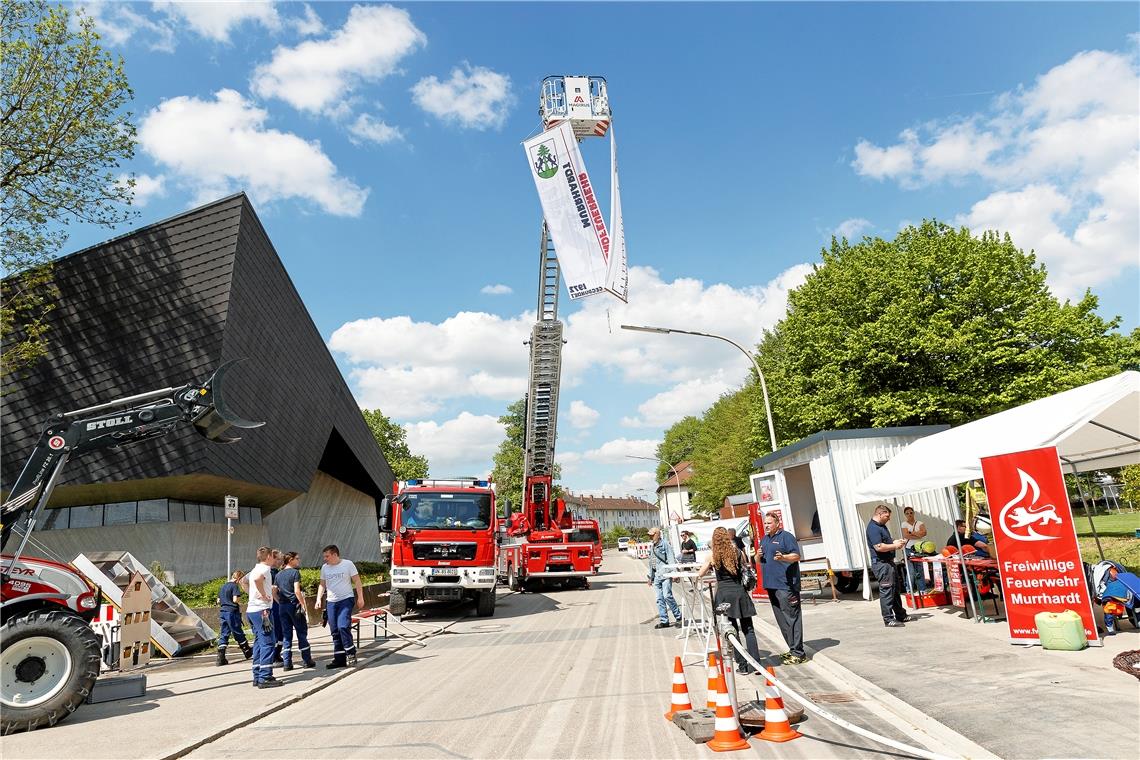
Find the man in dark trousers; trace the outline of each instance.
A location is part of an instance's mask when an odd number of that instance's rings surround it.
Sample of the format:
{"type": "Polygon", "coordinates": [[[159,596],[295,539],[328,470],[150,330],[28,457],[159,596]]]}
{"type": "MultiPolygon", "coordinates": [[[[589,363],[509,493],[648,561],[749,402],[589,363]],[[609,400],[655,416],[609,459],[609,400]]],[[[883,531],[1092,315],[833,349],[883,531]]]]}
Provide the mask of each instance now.
{"type": "Polygon", "coordinates": [[[293,632],[296,631],[299,652],[305,668],[315,668],[316,664],[311,655],[311,649],[308,639],[308,627],[305,596],[301,586],[300,563],[300,555],[296,552],[286,552],[283,556],[284,568],[279,571],[274,581],[277,591],[280,619],[283,631],[283,641],[281,647],[284,671],[293,670],[292,646],[293,632]]]}
{"type": "Polygon", "coordinates": [[[240,605],[242,590],[240,582],[244,575],[243,571],[235,569],[229,581],[222,585],[218,595],[220,611],[220,635],[218,640],[216,665],[223,666],[228,664],[225,653],[228,642],[231,635],[247,660],[251,659],[252,651],[244,633],[240,605]]]}
{"type": "Polygon", "coordinates": [[[872,559],[871,570],[878,581],[881,612],[886,627],[902,627],[908,616],[902,606],[900,590],[896,579],[894,562],[897,550],[906,544],[906,538],[892,539],[886,525],[891,515],[891,509],[885,505],[878,505],[866,529],[866,536],[872,559]]]}
{"type": "Polygon", "coordinates": [[[792,534],[782,529],[776,513],[770,512],[763,517],[764,535],[760,543],[760,561],[762,565],[762,585],[766,589],[778,626],[790,650],[780,656],[785,664],[801,664],[807,661],[803,643],[801,604],[800,596],[801,586],[799,563],[801,557],[799,544],[792,534]]]}

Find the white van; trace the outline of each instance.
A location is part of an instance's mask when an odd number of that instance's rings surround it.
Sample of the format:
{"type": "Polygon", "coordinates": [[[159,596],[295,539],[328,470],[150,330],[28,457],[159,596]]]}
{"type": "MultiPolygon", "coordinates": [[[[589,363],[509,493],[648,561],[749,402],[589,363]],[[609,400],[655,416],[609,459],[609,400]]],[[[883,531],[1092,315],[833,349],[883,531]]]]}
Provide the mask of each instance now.
{"type": "Polygon", "coordinates": [[[617,540],[617,547],[618,551],[627,552],[631,539],[630,537],[619,537],[617,540]]]}

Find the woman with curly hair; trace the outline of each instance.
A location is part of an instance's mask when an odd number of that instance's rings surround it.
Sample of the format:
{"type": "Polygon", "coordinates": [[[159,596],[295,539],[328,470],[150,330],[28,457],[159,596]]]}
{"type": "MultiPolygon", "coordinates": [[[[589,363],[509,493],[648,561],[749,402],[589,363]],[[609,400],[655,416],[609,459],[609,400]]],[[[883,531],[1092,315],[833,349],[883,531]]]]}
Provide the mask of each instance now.
{"type": "MultiPolygon", "coordinates": [[[[714,601],[715,608],[727,616],[738,633],[743,635],[748,654],[758,662],[760,658],[752,617],[757,613],[754,604],[741,582],[742,566],[748,560],[734,543],[731,533],[722,526],[713,531],[711,543],[712,554],[699,571],[698,577],[702,577],[711,569],[715,571],[716,585],[714,601]]],[[[737,673],[750,674],[757,671],[737,652],[737,673]]]]}

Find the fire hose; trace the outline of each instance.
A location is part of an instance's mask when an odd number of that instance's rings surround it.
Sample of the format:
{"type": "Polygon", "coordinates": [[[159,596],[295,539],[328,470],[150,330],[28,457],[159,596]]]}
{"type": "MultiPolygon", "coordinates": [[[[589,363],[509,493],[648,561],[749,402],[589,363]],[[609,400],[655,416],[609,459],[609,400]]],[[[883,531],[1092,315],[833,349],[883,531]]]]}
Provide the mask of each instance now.
{"type": "Polygon", "coordinates": [[[765,670],[763,666],[749,655],[735,633],[729,633],[726,638],[740,656],[782,692],[793,696],[803,707],[824,719],[850,731],[873,741],[913,755],[931,760],[951,760],[948,756],[942,755],[907,745],[880,735],[849,722],[820,707],[794,690],[765,670]]]}

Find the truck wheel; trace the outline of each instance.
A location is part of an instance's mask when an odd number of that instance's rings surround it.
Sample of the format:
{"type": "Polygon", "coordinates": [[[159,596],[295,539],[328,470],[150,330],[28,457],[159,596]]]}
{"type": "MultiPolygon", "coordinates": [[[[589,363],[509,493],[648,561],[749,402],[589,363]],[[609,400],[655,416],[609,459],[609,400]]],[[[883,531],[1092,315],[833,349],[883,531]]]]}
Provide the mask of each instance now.
{"type": "Polygon", "coordinates": [[[511,567],[508,567],[508,586],[509,590],[516,592],[520,591],[521,588],[518,577],[511,567]]]}
{"type": "Polygon", "coordinates": [[[845,576],[840,574],[836,574],[835,579],[836,588],[839,593],[853,593],[857,591],[861,584],[861,580],[857,575],[845,576]]]}
{"type": "Polygon", "coordinates": [[[476,611],[478,617],[490,617],[494,614],[496,599],[496,593],[493,588],[492,590],[479,592],[476,601],[476,611]]]}
{"type": "Polygon", "coordinates": [[[398,617],[407,613],[407,600],[405,594],[400,591],[391,591],[390,595],[388,608],[390,613],[398,617]]]}
{"type": "Polygon", "coordinates": [[[76,615],[61,611],[39,611],[10,619],[3,627],[3,644],[0,653],[0,732],[7,734],[54,725],[72,713],[89,695],[100,670],[101,650],[100,640],[91,627],[76,615]]]}

